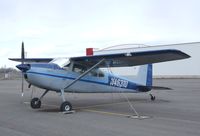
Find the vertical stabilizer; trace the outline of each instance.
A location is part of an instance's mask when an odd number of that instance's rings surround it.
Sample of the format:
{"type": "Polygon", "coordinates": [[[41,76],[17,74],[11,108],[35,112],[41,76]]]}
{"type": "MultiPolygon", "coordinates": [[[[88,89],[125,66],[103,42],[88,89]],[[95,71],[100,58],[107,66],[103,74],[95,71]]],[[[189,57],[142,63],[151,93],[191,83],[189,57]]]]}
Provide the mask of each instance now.
{"type": "Polygon", "coordinates": [[[133,81],[136,82],[138,84],[145,86],[152,86],[152,71],[153,73],[152,68],[152,64],[147,64],[149,65],[141,65],[139,68],[139,70],[135,80],[133,81]]]}

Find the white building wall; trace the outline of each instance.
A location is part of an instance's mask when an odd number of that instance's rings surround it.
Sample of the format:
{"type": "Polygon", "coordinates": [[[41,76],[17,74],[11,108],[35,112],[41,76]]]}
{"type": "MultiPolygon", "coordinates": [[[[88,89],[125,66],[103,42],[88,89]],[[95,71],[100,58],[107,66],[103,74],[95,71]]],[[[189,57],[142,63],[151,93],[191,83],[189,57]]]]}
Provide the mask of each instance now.
{"type": "MultiPolygon", "coordinates": [[[[151,50],[170,49],[177,49],[182,51],[186,53],[191,56],[191,58],[182,60],[174,61],[167,62],[154,64],[154,68],[153,73],[154,71],[154,76],[169,77],[175,76],[176,77],[200,77],[200,42],[194,42],[192,43],[184,43],[165,45],[150,45],[152,46],[135,45],[131,44],[118,46],[112,46],[114,47],[94,51],[94,55],[103,54],[122,53],[133,52],[151,50]]],[[[120,75],[135,75],[137,72],[138,67],[132,68],[134,67],[130,68],[116,68],[112,69],[113,72],[120,75]]]]}

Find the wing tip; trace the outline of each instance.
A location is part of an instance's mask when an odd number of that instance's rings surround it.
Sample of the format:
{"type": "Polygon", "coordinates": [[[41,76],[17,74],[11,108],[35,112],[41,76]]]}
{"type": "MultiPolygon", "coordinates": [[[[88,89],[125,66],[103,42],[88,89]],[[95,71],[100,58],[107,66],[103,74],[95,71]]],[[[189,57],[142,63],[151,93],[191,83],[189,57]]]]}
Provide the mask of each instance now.
{"type": "Polygon", "coordinates": [[[14,61],[22,61],[21,58],[8,58],[9,60],[14,61]]]}
{"type": "Polygon", "coordinates": [[[29,58],[25,59],[17,58],[7,58],[12,61],[23,62],[21,61],[28,62],[47,62],[47,63],[51,61],[53,58],[29,58]]]}
{"type": "Polygon", "coordinates": [[[186,53],[179,50],[174,50],[181,56],[183,57],[180,59],[186,59],[192,57],[190,55],[186,54],[186,53]]]}

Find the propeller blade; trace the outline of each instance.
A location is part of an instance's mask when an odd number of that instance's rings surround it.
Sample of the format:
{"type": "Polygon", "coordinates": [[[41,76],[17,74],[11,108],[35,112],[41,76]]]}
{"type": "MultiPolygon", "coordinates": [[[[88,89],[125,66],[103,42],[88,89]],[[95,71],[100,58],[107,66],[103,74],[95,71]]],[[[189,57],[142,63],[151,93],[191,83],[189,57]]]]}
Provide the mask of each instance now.
{"type": "Polygon", "coordinates": [[[24,48],[24,42],[22,42],[21,53],[22,64],[24,64],[25,55],[24,48]]]}
{"type": "MultiPolygon", "coordinates": [[[[24,64],[25,55],[24,48],[24,42],[22,42],[21,51],[21,55],[22,63],[20,64],[24,64]]],[[[22,71],[22,78],[21,91],[21,96],[23,99],[24,93],[24,74],[22,71]]]]}

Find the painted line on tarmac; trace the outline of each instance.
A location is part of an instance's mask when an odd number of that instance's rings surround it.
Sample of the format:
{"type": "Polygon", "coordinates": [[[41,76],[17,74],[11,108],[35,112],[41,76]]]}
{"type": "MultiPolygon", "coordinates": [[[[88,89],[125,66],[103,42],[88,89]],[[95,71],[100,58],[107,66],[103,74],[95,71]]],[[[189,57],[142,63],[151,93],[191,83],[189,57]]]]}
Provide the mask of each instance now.
{"type": "Polygon", "coordinates": [[[105,106],[116,105],[125,103],[127,102],[117,102],[115,103],[110,103],[100,104],[88,106],[78,107],[74,108],[77,110],[87,109],[99,107],[105,106]]]}
{"type": "Polygon", "coordinates": [[[149,116],[138,115],[140,116],[136,115],[132,115],[120,113],[112,112],[101,111],[97,110],[89,109],[84,109],[83,111],[91,112],[96,113],[108,115],[117,116],[121,116],[133,119],[140,119],[138,120],[153,118],[149,116]]]}
{"type": "MultiPolygon", "coordinates": [[[[83,111],[93,112],[94,113],[106,114],[106,115],[124,116],[124,117],[130,117],[134,115],[122,114],[122,113],[115,113],[115,112],[106,112],[106,111],[93,110],[93,109],[83,109],[83,111]]],[[[135,116],[135,115],[134,116],[135,116]]]]}

